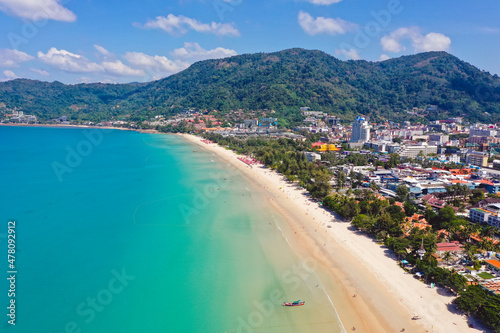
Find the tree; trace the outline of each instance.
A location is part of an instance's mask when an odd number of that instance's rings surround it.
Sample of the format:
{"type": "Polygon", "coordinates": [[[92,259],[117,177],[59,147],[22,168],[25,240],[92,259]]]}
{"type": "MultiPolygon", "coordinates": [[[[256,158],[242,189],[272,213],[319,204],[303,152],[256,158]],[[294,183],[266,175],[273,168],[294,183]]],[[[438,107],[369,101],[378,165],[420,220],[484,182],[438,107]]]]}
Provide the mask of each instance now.
{"type": "Polygon", "coordinates": [[[359,207],[355,199],[349,199],[344,205],[342,208],[342,216],[348,220],[350,220],[360,213],[359,207]]]}
{"type": "Polygon", "coordinates": [[[477,247],[469,243],[466,243],[464,246],[464,250],[470,261],[473,261],[475,257],[475,253],[476,255],[478,251],[477,248],[477,247]]]}
{"type": "Polygon", "coordinates": [[[459,296],[455,301],[455,303],[459,309],[472,316],[478,317],[482,322],[497,332],[500,332],[500,316],[498,315],[500,307],[500,298],[498,295],[492,294],[478,285],[468,286],[465,292],[460,292],[459,296]]]}
{"type": "Polygon", "coordinates": [[[442,259],[445,260],[449,265],[449,262],[452,257],[451,253],[448,251],[447,251],[443,254],[442,259]]]}
{"type": "Polygon", "coordinates": [[[397,223],[399,225],[403,223],[405,218],[405,215],[401,207],[400,207],[396,205],[392,205],[388,207],[385,210],[386,213],[389,213],[393,221],[397,223]]]}
{"type": "Polygon", "coordinates": [[[389,235],[395,236],[399,236],[401,233],[401,229],[398,222],[394,221],[390,214],[387,211],[383,213],[382,214],[377,221],[376,226],[377,227],[379,231],[384,231],[384,235],[383,239],[384,239],[389,235]]]}
{"type": "Polygon", "coordinates": [[[326,196],[323,200],[323,206],[329,209],[333,209],[336,203],[333,197],[331,196],[326,196]]]}
{"type": "Polygon", "coordinates": [[[337,184],[339,188],[342,188],[345,184],[347,180],[347,177],[344,171],[342,170],[341,169],[337,175],[337,184]]]}
{"type": "Polygon", "coordinates": [[[390,154],[389,160],[386,163],[386,168],[393,168],[400,164],[400,156],[397,154],[390,154]]]}
{"type": "Polygon", "coordinates": [[[492,238],[496,234],[498,229],[496,227],[492,226],[488,226],[483,228],[482,229],[480,232],[481,236],[484,237],[492,238]]]}
{"type": "Polygon", "coordinates": [[[467,288],[466,292],[461,293],[459,297],[455,301],[455,305],[462,310],[467,314],[472,315],[476,313],[479,309],[485,302],[487,298],[486,292],[479,286],[472,286],[467,288]]]}
{"type": "Polygon", "coordinates": [[[376,197],[374,193],[370,190],[368,189],[364,189],[360,191],[358,197],[359,200],[363,200],[372,201],[376,199],[376,197]]]}
{"type": "Polygon", "coordinates": [[[473,268],[477,271],[481,268],[481,264],[479,260],[473,260],[473,268]]]}
{"type": "Polygon", "coordinates": [[[265,153],[262,159],[262,162],[267,166],[268,166],[272,165],[274,161],[274,157],[272,153],[266,152],[268,153],[265,153]]]}
{"type": "Polygon", "coordinates": [[[403,202],[407,201],[409,198],[410,191],[406,185],[405,185],[402,184],[397,187],[396,192],[398,201],[403,202]]]}
{"type": "Polygon", "coordinates": [[[457,183],[458,192],[462,197],[464,202],[466,200],[467,196],[469,193],[469,189],[467,185],[463,184],[464,185],[458,184],[457,183]]]}
{"type": "Polygon", "coordinates": [[[417,212],[417,208],[412,202],[408,201],[407,201],[405,202],[404,203],[404,208],[406,216],[412,216],[417,212]]]}
{"type": "Polygon", "coordinates": [[[390,237],[385,240],[385,245],[389,247],[398,257],[400,259],[406,256],[407,254],[407,250],[410,246],[410,240],[405,237],[390,237]]]}
{"type": "Polygon", "coordinates": [[[331,177],[330,173],[325,169],[319,169],[314,171],[313,175],[314,177],[314,184],[310,188],[311,195],[316,198],[323,198],[328,195],[331,189],[330,181],[331,177]]]}
{"type": "Polygon", "coordinates": [[[389,204],[387,200],[384,200],[376,199],[370,203],[368,209],[367,207],[368,213],[369,215],[373,217],[378,217],[384,208],[388,206],[389,204]]]}
{"type": "Polygon", "coordinates": [[[425,211],[424,212],[424,216],[425,218],[430,224],[434,226],[437,225],[438,221],[438,216],[430,206],[427,206],[425,211]]]}
{"type": "Polygon", "coordinates": [[[380,190],[380,186],[375,183],[376,182],[372,180],[370,183],[370,187],[373,191],[377,191],[380,190]]]}
{"type": "Polygon", "coordinates": [[[367,215],[363,214],[359,214],[351,222],[356,228],[368,231],[370,231],[374,224],[374,222],[372,218],[367,215]]]}
{"type": "Polygon", "coordinates": [[[437,226],[436,224],[437,229],[442,229],[443,227],[456,219],[456,216],[454,211],[452,207],[447,205],[443,208],[439,210],[437,220],[437,226]]]}
{"type": "Polygon", "coordinates": [[[495,250],[495,246],[493,242],[494,241],[487,239],[489,240],[484,240],[479,243],[479,248],[486,251],[493,251],[495,250]]]}

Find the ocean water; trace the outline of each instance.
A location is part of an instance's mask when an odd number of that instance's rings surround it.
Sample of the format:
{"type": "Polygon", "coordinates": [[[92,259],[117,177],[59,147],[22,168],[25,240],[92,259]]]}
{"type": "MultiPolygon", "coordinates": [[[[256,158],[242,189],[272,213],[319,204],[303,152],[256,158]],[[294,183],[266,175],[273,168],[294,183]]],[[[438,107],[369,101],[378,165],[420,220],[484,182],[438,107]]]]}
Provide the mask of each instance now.
{"type": "Polygon", "coordinates": [[[4,278],[0,286],[0,298],[3,311],[0,327],[7,332],[124,332],[340,332],[342,328],[314,271],[314,264],[296,255],[287,242],[284,220],[269,206],[260,190],[252,187],[244,177],[213,155],[177,136],[145,134],[115,130],[24,127],[0,127],[0,253],[2,270],[7,277],[7,221],[16,220],[16,325],[9,325],[7,313],[9,284],[4,278]],[[282,301],[307,300],[306,306],[292,309],[280,306],[282,301]]]}

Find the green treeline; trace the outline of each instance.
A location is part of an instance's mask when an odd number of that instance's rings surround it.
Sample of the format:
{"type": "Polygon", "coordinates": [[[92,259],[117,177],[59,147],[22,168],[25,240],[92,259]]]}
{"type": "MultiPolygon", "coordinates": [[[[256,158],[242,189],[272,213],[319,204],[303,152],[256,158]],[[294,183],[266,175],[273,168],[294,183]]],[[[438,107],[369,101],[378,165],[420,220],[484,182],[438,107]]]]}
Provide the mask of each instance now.
{"type": "Polygon", "coordinates": [[[311,142],[307,140],[303,142],[284,138],[278,139],[251,138],[244,140],[232,137],[224,137],[220,135],[211,133],[205,133],[204,137],[223,146],[225,146],[238,153],[248,155],[260,161],[272,169],[276,170],[285,176],[290,181],[298,181],[299,185],[307,189],[314,198],[321,199],[328,195],[331,189],[330,183],[332,175],[328,169],[320,163],[310,163],[305,156],[304,152],[311,149],[311,142]]]}

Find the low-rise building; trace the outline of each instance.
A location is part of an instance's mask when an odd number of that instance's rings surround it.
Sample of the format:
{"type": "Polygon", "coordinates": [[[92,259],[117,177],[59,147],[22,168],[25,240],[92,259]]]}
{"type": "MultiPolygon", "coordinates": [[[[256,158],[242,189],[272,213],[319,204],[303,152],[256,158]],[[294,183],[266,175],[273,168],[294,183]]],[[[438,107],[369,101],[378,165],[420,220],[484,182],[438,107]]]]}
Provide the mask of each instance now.
{"type": "Polygon", "coordinates": [[[305,152],[306,158],[307,158],[309,162],[321,161],[321,155],[317,153],[311,152],[305,152]]]}
{"type": "Polygon", "coordinates": [[[466,159],[466,163],[472,165],[484,167],[488,167],[488,156],[486,153],[478,152],[475,152],[467,154],[466,159]]]}
{"type": "Polygon", "coordinates": [[[416,158],[421,152],[425,155],[432,154],[436,154],[437,152],[437,146],[433,145],[429,145],[425,143],[422,143],[418,145],[405,145],[394,151],[394,153],[396,153],[403,157],[414,158],[416,158]]]}

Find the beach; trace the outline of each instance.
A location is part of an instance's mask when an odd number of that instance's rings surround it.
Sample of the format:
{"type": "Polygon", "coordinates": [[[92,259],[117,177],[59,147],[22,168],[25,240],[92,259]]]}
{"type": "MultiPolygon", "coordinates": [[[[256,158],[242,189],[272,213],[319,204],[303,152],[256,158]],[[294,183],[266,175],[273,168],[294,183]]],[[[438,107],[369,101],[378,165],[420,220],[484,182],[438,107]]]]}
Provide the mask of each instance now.
{"type": "Polygon", "coordinates": [[[215,144],[206,144],[200,137],[182,134],[183,138],[216,155],[231,165],[266,198],[275,210],[284,217],[286,224],[282,229],[283,235],[300,258],[312,268],[321,281],[316,287],[321,288],[335,307],[346,331],[367,332],[413,332],[485,332],[476,322],[468,321],[467,317],[454,311],[454,307],[451,303],[453,296],[438,288],[431,288],[402,270],[389,250],[376,242],[370,237],[353,229],[350,224],[324,209],[307,195],[306,191],[287,181],[278,173],[259,165],[250,166],[239,160],[237,154],[215,144]],[[420,316],[420,320],[412,320],[412,316],[420,316]],[[475,328],[470,328],[469,323],[474,323],[475,328]]]}

